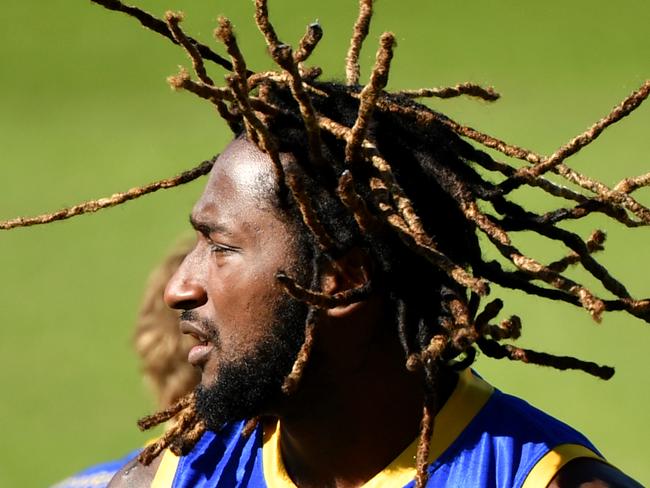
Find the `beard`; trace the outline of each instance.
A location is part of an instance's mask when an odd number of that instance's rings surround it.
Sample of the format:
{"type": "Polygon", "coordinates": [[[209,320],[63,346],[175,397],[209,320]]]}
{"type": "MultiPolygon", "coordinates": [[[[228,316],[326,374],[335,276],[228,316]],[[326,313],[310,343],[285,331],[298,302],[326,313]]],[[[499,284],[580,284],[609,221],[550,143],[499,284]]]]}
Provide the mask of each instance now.
{"type": "Polygon", "coordinates": [[[199,385],[196,389],[196,410],[201,419],[205,421],[207,428],[214,431],[219,430],[224,424],[237,420],[247,419],[263,414],[279,402],[283,395],[281,388],[285,378],[290,372],[305,337],[305,322],[307,315],[307,305],[287,295],[283,295],[275,307],[272,323],[268,327],[268,332],[252,352],[243,357],[223,362],[213,382],[209,386],[199,385]]]}

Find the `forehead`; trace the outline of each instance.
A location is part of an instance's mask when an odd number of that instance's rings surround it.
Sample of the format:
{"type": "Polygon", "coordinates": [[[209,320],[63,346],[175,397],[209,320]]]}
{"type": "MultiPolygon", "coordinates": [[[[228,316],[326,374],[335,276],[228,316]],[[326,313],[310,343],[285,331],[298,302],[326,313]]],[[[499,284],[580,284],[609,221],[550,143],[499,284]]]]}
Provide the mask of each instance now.
{"type": "Polygon", "coordinates": [[[270,210],[272,206],[272,197],[275,186],[275,175],[270,158],[253,144],[243,138],[238,138],[231,142],[218,157],[211,172],[203,193],[195,206],[193,214],[211,213],[217,211],[221,213],[237,211],[238,213],[256,210],[270,210]]]}

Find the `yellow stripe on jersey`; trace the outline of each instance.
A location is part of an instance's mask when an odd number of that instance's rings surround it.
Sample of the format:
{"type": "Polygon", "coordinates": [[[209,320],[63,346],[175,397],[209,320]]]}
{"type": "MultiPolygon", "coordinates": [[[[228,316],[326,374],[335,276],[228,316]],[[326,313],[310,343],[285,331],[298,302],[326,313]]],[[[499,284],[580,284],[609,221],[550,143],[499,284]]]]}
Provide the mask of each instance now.
{"type": "Polygon", "coordinates": [[[529,473],[524,482],[521,488],[546,488],[560,469],[570,461],[579,458],[591,458],[606,462],[603,458],[588,448],[581,445],[573,444],[562,444],[554,448],[542,457],[529,473]]]}
{"type": "MultiPolygon", "coordinates": [[[[460,374],[456,388],[435,418],[435,432],[431,443],[429,455],[429,463],[435,461],[453,442],[465,429],[471,421],[486,403],[493,391],[493,387],[473,374],[468,368],[460,374]]],[[[265,480],[269,488],[296,488],[286,470],[281,457],[279,441],[280,431],[277,422],[265,428],[263,451],[263,467],[265,480]]],[[[416,458],[418,439],[416,439],[396,458],[384,469],[362,486],[365,488],[377,488],[389,486],[403,486],[410,482],[416,476],[416,458]]]]}
{"type": "Polygon", "coordinates": [[[154,478],[151,484],[151,488],[171,488],[180,459],[181,458],[177,456],[168,449],[166,449],[163,454],[161,461],[154,478]]]}

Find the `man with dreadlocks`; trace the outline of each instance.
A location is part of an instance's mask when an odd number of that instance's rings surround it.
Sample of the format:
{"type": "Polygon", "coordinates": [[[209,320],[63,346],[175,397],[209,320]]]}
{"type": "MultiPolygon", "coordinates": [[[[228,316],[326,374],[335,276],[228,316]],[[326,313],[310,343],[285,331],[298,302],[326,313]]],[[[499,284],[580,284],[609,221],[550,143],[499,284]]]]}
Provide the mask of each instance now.
{"type": "Polygon", "coordinates": [[[570,357],[559,357],[502,343],[519,337],[521,322],[516,316],[494,323],[503,305],[499,299],[482,305],[492,283],[584,308],[597,322],[605,312],[619,310],[650,322],[650,300],[636,300],[591,254],[603,248],[604,234],[597,230],[586,241],[556,224],[598,212],[631,227],[650,224],[650,211],[630,195],[650,182],[650,174],[626,179],[612,189],[567,167],[564,160],[595,139],[605,128],[633,111],[650,93],[649,81],[598,122],[547,158],[464,126],[413,101],[416,97],[470,95],[494,101],[496,92],[467,83],[448,88],[392,93],[385,92],[395,36],[383,33],[370,81],[360,86],[358,56],[371,18],[372,0],[362,0],[347,59],[347,84],[318,81],[321,69],[304,65],[322,35],[319,24],[311,24],[295,52],[279,39],[270,22],[265,0],[255,0],[256,21],[280,71],[256,73],[248,70],[228,20],[221,17],[216,34],[232,59],[228,62],[181,31],[181,15],[169,12],[164,22],[116,0],[92,0],[110,9],[124,12],[185,48],[192,61],[197,80],[183,70],[169,82],[212,102],[235,133],[235,139],[216,159],[178,177],[45,216],[2,222],[1,229],[47,222],[91,211],[191,180],[213,168],[204,192],[190,215],[199,240],[166,288],[166,302],[181,312],[181,329],[201,342],[190,351],[188,360],[203,371],[199,388],[173,406],[140,421],[143,430],[174,417],[176,424],[115,477],[111,486],[236,487],[404,487],[509,487],[640,486],[608,463],[584,436],[518,399],[496,390],[469,368],[478,349],[488,356],[566,369],[577,369],[607,380],[614,369],[570,357]],[[566,245],[567,257],[545,265],[525,255],[512,244],[510,233],[525,230],[566,245]],[[574,205],[539,215],[512,201],[511,192],[526,184],[574,205]],[[606,300],[562,274],[572,264],[581,265],[615,297],[606,300]],[[495,159],[462,139],[467,138],[531,165],[518,168],[495,159]],[[230,69],[225,88],[215,86],[204,65],[206,58],[230,69]],[[478,235],[483,233],[512,269],[484,259],[478,235]],[[557,185],[543,176],[550,171],[575,184],[576,190],[557,185]]]}

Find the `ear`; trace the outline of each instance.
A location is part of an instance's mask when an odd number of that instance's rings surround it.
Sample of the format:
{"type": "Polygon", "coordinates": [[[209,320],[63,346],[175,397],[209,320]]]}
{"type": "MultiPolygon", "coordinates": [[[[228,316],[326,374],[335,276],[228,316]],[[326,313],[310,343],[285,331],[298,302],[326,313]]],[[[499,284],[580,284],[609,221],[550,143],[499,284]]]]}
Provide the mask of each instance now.
{"type": "MultiPolygon", "coordinates": [[[[358,248],[354,248],[338,259],[329,261],[325,266],[321,274],[321,288],[325,294],[333,294],[361,287],[370,282],[371,272],[371,261],[365,252],[358,248]]],[[[365,302],[356,302],[348,305],[330,308],[325,311],[327,316],[334,317],[344,317],[350,315],[362,306],[365,302]]]]}

